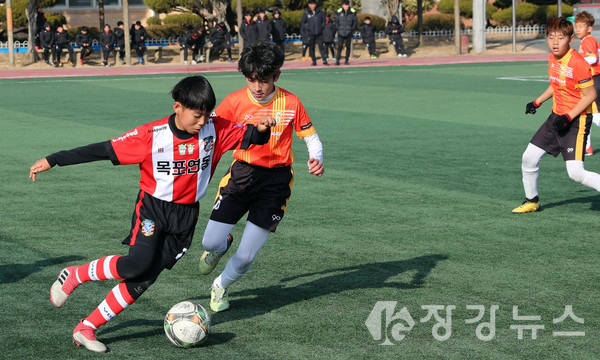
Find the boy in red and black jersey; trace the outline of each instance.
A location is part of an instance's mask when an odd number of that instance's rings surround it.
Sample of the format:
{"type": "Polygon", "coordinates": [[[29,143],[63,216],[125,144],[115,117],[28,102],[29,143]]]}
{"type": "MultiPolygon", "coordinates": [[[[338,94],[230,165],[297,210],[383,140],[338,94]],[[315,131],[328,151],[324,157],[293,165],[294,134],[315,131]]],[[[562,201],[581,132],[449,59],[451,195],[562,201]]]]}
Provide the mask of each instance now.
{"type": "Polygon", "coordinates": [[[62,270],[50,291],[50,299],[55,307],[61,307],[76,287],[85,282],[90,281],[118,279],[122,280],[96,309],[76,327],[73,333],[74,342],[96,352],[107,352],[107,347],[95,338],[95,331],[138,299],[157,278],[163,269],[170,269],[189,249],[198,217],[199,207],[198,200],[204,196],[210,179],[221,156],[228,150],[248,148],[252,144],[266,144],[270,137],[270,127],[275,125],[275,119],[271,117],[262,118],[254,125],[240,125],[211,114],[216,102],[214,93],[208,81],[200,75],[183,79],[172,90],[174,113],[162,119],[137,127],[116,138],[70,150],[57,152],[37,161],[30,169],[30,178],[35,182],[38,173],[49,170],[54,165],[63,166],[101,160],[111,160],[114,165],[138,164],[140,169],[140,190],[133,213],[131,231],[122,243],[129,245],[129,255],[113,255],[104,257],[81,266],[71,266],[62,270]]]}
{"type": "Polygon", "coordinates": [[[547,153],[556,156],[561,153],[570,178],[600,192],[600,174],[584,170],[584,160],[585,142],[592,120],[592,104],[596,98],[596,93],[589,64],[578,52],[570,48],[574,35],[573,23],[561,18],[554,18],[549,21],[546,28],[546,39],[551,53],[549,57],[549,74],[550,86],[536,99],[526,105],[525,114],[534,114],[539,106],[548,99],[553,98],[552,112],[546,121],[536,132],[522,156],[522,166],[523,182],[526,198],[524,203],[511,211],[515,213],[525,213],[538,211],[540,207],[537,187],[540,161],[547,153]]]}

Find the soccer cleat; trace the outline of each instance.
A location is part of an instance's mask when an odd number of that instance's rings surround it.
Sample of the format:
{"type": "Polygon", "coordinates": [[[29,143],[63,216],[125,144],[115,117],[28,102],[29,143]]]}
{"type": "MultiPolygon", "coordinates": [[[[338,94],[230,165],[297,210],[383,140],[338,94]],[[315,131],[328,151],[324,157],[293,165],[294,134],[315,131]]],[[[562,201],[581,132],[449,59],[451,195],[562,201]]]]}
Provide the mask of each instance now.
{"type": "Polygon", "coordinates": [[[79,284],[77,280],[75,272],[76,270],[76,266],[72,266],[63,269],[59,274],[57,280],[53,284],[50,290],[50,300],[55,307],[59,308],[63,306],[67,300],[69,296],[79,284]]]}
{"type": "Polygon", "coordinates": [[[592,146],[590,146],[585,149],[585,156],[590,156],[594,154],[594,152],[592,146]]]}
{"type": "Polygon", "coordinates": [[[205,57],[204,55],[200,55],[198,58],[198,62],[203,62],[205,61],[205,57]]]}
{"type": "Polygon", "coordinates": [[[73,342],[79,346],[83,346],[89,350],[99,353],[104,353],[108,350],[106,346],[101,342],[96,339],[95,334],[96,329],[92,327],[87,325],[82,320],[75,328],[73,332],[73,342]]]}
{"type": "Polygon", "coordinates": [[[188,65],[188,61],[186,59],[184,62],[184,65],[188,65]]]}
{"type": "Polygon", "coordinates": [[[377,59],[377,56],[376,55],[372,55],[371,54],[370,59],[377,59]]]}
{"type": "Polygon", "coordinates": [[[198,63],[194,60],[192,60],[192,65],[196,65],[198,63]]]}
{"type": "Polygon", "coordinates": [[[80,59],[79,63],[81,64],[79,65],[83,65],[84,61],[83,63],[83,59],[80,59]]]}
{"type": "Polygon", "coordinates": [[[304,56],[302,56],[301,61],[306,61],[306,57],[304,56]]]}
{"type": "Polygon", "coordinates": [[[227,239],[227,248],[223,253],[204,251],[202,255],[200,260],[199,269],[201,274],[206,275],[210,274],[216,266],[223,255],[227,252],[231,245],[233,241],[233,236],[230,234],[228,234],[227,239]]]}
{"type": "Polygon", "coordinates": [[[539,202],[532,202],[527,200],[524,202],[518,207],[512,210],[512,213],[519,214],[525,213],[534,212],[538,211],[540,209],[540,205],[539,202]]]}
{"type": "Polygon", "coordinates": [[[212,284],[211,291],[210,309],[215,312],[220,312],[228,309],[230,306],[228,299],[228,289],[219,287],[212,284]]]}
{"type": "Polygon", "coordinates": [[[228,58],[228,62],[232,63],[235,61],[231,58],[228,58]]]}
{"type": "Polygon", "coordinates": [[[340,61],[338,60],[336,60],[335,65],[340,65],[340,61]]]}
{"type": "Polygon", "coordinates": [[[73,61],[69,60],[68,59],[68,64],[74,67],[75,65],[75,63],[73,61]]]}
{"type": "Polygon", "coordinates": [[[344,62],[344,65],[348,65],[349,63],[348,59],[347,61],[346,59],[344,62]]]}

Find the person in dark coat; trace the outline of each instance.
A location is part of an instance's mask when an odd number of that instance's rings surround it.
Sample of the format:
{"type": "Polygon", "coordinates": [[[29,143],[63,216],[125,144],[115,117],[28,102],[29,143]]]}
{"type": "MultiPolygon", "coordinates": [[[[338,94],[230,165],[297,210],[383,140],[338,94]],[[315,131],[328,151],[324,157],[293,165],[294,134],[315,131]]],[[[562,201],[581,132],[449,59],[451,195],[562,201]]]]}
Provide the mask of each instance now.
{"type": "Polygon", "coordinates": [[[199,54],[203,49],[205,41],[204,33],[202,27],[199,27],[192,29],[182,36],[179,41],[180,45],[183,49],[184,60],[184,64],[188,64],[187,58],[188,56],[188,52],[191,48],[192,54],[192,64],[196,64],[200,61],[199,54]]]}
{"type": "Polygon", "coordinates": [[[45,64],[53,65],[53,61],[51,64],[50,55],[53,51],[54,41],[54,31],[53,31],[50,23],[46,22],[43,26],[43,28],[39,35],[40,41],[40,45],[43,50],[43,60],[47,63],[45,64]]]}
{"type": "MultiPolygon", "coordinates": [[[[302,39],[302,56],[301,61],[306,61],[306,57],[305,57],[307,50],[308,52],[310,41],[310,36],[305,27],[301,23],[300,31],[302,39]]],[[[312,57],[311,59],[309,55],[309,61],[312,61],[312,57]]]]}
{"type": "Polygon", "coordinates": [[[326,60],[329,60],[329,51],[331,54],[331,58],[336,61],[334,45],[335,35],[337,30],[336,25],[331,16],[327,14],[325,25],[323,31],[323,39],[324,45],[326,52],[326,60]]]}
{"type": "Polygon", "coordinates": [[[116,42],[116,37],[109,24],[105,24],[104,29],[99,38],[99,43],[101,47],[103,58],[103,63],[105,67],[108,67],[108,61],[110,54],[113,50],[116,42]]]}
{"type": "Polygon", "coordinates": [[[363,23],[360,28],[361,37],[364,44],[365,43],[371,59],[376,59],[377,57],[376,53],[375,38],[375,31],[374,27],[371,23],[371,19],[367,15],[364,19],[363,23]]]}
{"type": "Polygon", "coordinates": [[[251,13],[247,12],[244,16],[244,20],[242,22],[241,27],[239,32],[244,42],[243,47],[246,48],[258,42],[258,36],[259,36],[257,24],[253,21],[251,13]]]}
{"type": "Polygon", "coordinates": [[[139,64],[144,64],[144,59],[143,57],[146,50],[146,46],[145,42],[148,37],[148,35],[144,27],[142,26],[140,21],[137,21],[134,25],[131,31],[131,42],[132,48],[136,50],[137,59],[139,64]]]}
{"type": "Polygon", "coordinates": [[[272,25],[271,21],[267,18],[264,10],[259,10],[258,15],[256,22],[258,30],[258,41],[263,41],[268,42],[270,41],[270,37],[272,30],[272,25]]]}
{"type": "Polygon", "coordinates": [[[83,65],[84,59],[90,56],[94,51],[92,47],[92,38],[88,31],[88,29],[86,26],[82,26],[75,40],[76,44],[80,47],[81,51],[80,56],[81,56],[80,61],[80,65],[83,65]]]}
{"type": "Polygon", "coordinates": [[[398,17],[392,16],[391,21],[386,25],[385,33],[388,34],[390,40],[394,46],[396,52],[398,57],[407,57],[407,55],[403,43],[402,32],[404,32],[403,26],[399,23],[398,17]]]}
{"type": "Polygon", "coordinates": [[[231,55],[231,48],[230,44],[231,38],[229,33],[224,22],[220,22],[210,31],[209,38],[210,49],[208,62],[210,63],[219,57],[220,53],[224,50],[227,50],[228,60],[229,62],[233,62],[231,55]]]}
{"type": "Polygon", "coordinates": [[[46,21],[45,13],[43,11],[42,7],[38,7],[37,9],[36,18],[36,29],[35,38],[34,40],[36,48],[40,46],[40,34],[44,29],[46,21]]]}
{"type": "Polygon", "coordinates": [[[318,46],[324,65],[328,65],[326,58],[326,52],[323,41],[323,31],[325,23],[325,14],[317,7],[316,0],[309,0],[308,8],[306,10],[303,14],[301,20],[301,26],[303,26],[310,37],[309,46],[309,55],[312,59],[312,65],[315,66],[316,62],[315,45],[318,46]]]}
{"type": "Polygon", "coordinates": [[[350,55],[350,50],[353,33],[355,30],[358,22],[355,9],[350,7],[349,0],[343,0],[341,8],[337,10],[336,24],[338,33],[338,43],[337,50],[336,65],[340,65],[341,53],[344,46],[346,47],[345,65],[348,64],[350,55]]]}
{"type": "Polygon", "coordinates": [[[121,64],[125,64],[125,56],[126,58],[125,49],[125,31],[124,24],[122,21],[118,21],[117,26],[114,30],[115,42],[116,45],[115,50],[119,52],[119,57],[121,64]]]}
{"type": "Polygon", "coordinates": [[[68,59],[68,63],[73,66],[75,66],[74,59],[74,52],[71,45],[72,40],[62,25],[58,25],[56,31],[54,34],[54,54],[53,52],[55,67],[62,66],[61,58],[62,56],[62,50],[67,49],[69,55],[68,59]]]}
{"type": "Polygon", "coordinates": [[[272,40],[282,51],[285,54],[286,27],[286,22],[281,16],[281,12],[277,9],[273,11],[273,19],[271,19],[272,28],[271,30],[272,40]]]}

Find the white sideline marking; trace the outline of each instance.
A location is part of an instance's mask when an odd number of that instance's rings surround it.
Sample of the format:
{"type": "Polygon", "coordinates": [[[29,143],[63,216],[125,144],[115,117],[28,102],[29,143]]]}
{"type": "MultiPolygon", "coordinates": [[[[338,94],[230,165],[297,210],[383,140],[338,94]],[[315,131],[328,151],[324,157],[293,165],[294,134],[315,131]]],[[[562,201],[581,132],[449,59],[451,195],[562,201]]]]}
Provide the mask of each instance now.
{"type": "Polygon", "coordinates": [[[548,82],[548,76],[517,76],[513,77],[499,77],[496,79],[501,80],[522,81],[545,82],[548,82]]]}

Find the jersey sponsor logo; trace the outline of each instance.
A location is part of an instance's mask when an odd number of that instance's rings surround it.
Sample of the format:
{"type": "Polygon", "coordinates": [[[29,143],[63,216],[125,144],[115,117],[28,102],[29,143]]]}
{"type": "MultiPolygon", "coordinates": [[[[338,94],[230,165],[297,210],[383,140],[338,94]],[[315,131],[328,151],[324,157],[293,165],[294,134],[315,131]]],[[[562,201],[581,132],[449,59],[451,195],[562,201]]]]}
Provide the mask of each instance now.
{"type": "Polygon", "coordinates": [[[210,164],[210,154],[200,159],[181,160],[167,161],[157,161],[156,164],[155,169],[157,173],[164,173],[167,175],[179,176],[189,174],[196,174],[201,171],[205,170],[210,164]]]}
{"type": "Polygon", "coordinates": [[[186,155],[186,152],[188,155],[192,155],[194,152],[195,144],[191,143],[182,143],[178,145],[179,156],[180,155],[186,155]]]}
{"type": "Polygon", "coordinates": [[[146,219],[144,219],[141,223],[141,230],[144,236],[152,236],[154,233],[155,228],[155,224],[152,220],[146,219]]]}
{"type": "Polygon", "coordinates": [[[209,152],[213,149],[214,143],[214,137],[212,136],[208,136],[203,139],[204,145],[204,150],[205,152],[209,152]]]}
{"type": "Polygon", "coordinates": [[[559,83],[561,87],[562,86],[564,87],[566,85],[566,81],[565,79],[561,79],[558,77],[554,76],[550,76],[550,81],[553,83],[559,83]]]}
{"type": "Polygon", "coordinates": [[[156,127],[151,130],[149,128],[148,133],[149,133],[162,131],[167,129],[167,125],[166,124],[158,127],[156,127]]]}
{"type": "Polygon", "coordinates": [[[581,84],[592,80],[592,78],[587,78],[585,79],[581,80],[577,83],[581,84]]]}
{"type": "Polygon", "coordinates": [[[313,126],[312,122],[309,122],[308,124],[301,126],[301,130],[305,130],[313,126]]]}
{"type": "Polygon", "coordinates": [[[124,140],[131,136],[139,135],[138,134],[137,128],[132,131],[125,134],[117,138],[113,139],[112,138],[112,142],[115,142],[124,140]]]}

